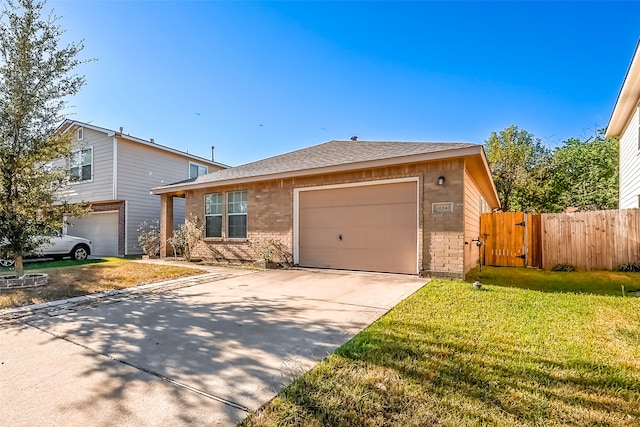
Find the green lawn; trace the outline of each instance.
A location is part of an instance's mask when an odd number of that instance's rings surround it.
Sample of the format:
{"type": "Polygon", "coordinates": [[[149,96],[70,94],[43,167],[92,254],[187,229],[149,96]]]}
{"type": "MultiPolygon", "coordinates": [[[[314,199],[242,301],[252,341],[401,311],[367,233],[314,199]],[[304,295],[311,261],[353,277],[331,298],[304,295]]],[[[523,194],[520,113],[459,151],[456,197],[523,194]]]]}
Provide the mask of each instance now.
{"type": "MultiPolygon", "coordinates": [[[[640,299],[576,293],[558,283],[538,286],[544,292],[504,286],[487,285],[476,291],[469,283],[451,280],[433,280],[296,381],[260,410],[241,424],[245,426],[429,426],[434,425],[457,426],[640,426],[640,299]],[[553,293],[559,289],[568,293],[553,293]]],[[[575,273],[561,273],[569,277],[575,273]]]]}
{"type": "Polygon", "coordinates": [[[483,283],[548,292],[590,293],[600,295],[622,296],[622,288],[624,285],[625,295],[631,296],[640,291],[640,272],[590,271],[557,272],[534,269],[498,267],[482,267],[482,272],[477,268],[467,273],[467,281],[479,281],[483,283]]]}

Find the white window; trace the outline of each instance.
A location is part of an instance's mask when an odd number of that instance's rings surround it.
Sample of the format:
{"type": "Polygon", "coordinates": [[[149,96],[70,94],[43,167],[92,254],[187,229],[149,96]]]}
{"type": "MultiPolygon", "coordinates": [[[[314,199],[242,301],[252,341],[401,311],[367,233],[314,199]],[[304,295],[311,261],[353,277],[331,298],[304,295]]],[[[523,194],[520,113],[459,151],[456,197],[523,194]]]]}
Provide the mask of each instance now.
{"type": "Polygon", "coordinates": [[[195,178],[199,176],[206,175],[208,172],[208,167],[206,166],[200,165],[193,163],[189,162],[189,178],[195,178]]]}
{"type": "Polygon", "coordinates": [[[222,238],[222,232],[223,200],[223,194],[220,193],[205,194],[205,237],[211,237],[222,238]]]}
{"type": "Polygon", "coordinates": [[[84,130],[81,126],[77,131],[77,140],[79,140],[79,141],[84,139],[84,130]]]}
{"type": "Polygon", "coordinates": [[[247,238],[247,191],[235,191],[227,193],[227,238],[247,238]]]}
{"type": "Polygon", "coordinates": [[[71,180],[76,182],[91,181],[92,178],[93,150],[91,146],[89,148],[77,150],[72,152],[69,162],[69,167],[71,180]]]}

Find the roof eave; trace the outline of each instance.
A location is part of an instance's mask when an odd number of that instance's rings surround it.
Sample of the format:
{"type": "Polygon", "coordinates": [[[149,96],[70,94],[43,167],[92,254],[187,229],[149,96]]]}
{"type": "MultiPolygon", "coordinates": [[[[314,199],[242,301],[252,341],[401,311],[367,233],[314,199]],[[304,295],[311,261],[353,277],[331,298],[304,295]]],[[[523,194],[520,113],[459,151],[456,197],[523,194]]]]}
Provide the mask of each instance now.
{"type": "MultiPolygon", "coordinates": [[[[412,163],[445,159],[475,155],[482,155],[482,145],[468,147],[455,149],[445,150],[429,153],[387,158],[383,159],[307,169],[298,170],[272,174],[268,174],[215,181],[209,181],[171,185],[159,187],[151,189],[151,193],[157,195],[171,193],[175,193],[211,187],[217,187],[222,186],[281,179],[341,172],[345,171],[412,163]]],[[[490,173],[487,165],[487,173],[490,173]]]]}
{"type": "Polygon", "coordinates": [[[639,52],[640,44],[640,39],[636,45],[630,65],[628,69],[614,107],[605,136],[608,138],[621,135],[634,111],[637,107],[640,96],[640,56],[639,52]]]}

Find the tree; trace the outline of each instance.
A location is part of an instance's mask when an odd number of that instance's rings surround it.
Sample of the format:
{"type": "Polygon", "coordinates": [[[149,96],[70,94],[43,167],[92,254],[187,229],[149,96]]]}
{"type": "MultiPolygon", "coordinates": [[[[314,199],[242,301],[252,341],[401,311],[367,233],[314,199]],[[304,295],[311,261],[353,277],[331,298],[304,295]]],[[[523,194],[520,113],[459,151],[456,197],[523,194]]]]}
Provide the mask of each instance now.
{"type": "Polygon", "coordinates": [[[61,230],[65,214],[72,216],[80,214],[85,210],[83,205],[70,205],[59,197],[68,180],[68,169],[63,166],[51,166],[55,160],[68,158],[71,152],[71,136],[54,132],[64,118],[63,113],[67,105],[66,98],[77,93],[84,84],[85,78],[72,73],[77,66],[84,63],[76,57],[83,48],[82,42],[60,46],[60,38],[64,31],[55,22],[59,19],[51,14],[46,18],[41,17],[45,2],[34,0],[7,0],[0,19],[0,166],[0,257],[15,258],[18,277],[23,275],[22,257],[34,251],[52,235],[61,230]]]}
{"type": "Polygon", "coordinates": [[[493,131],[490,136],[485,142],[485,147],[487,158],[499,196],[503,210],[508,211],[512,210],[537,211],[535,200],[540,198],[540,185],[546,183],[547,164],[549,157],[549,151],[533,134],[512,125],[497,133],[493,131]]]}
{"type": "Polygon", "coordinates": [[[619,143],[617,138],[604,138],[604,128],[595,135],[582,140],[578,138],[572,138],[567,141],[553,153],[553,182],[558,198],[558,205],[562,211],[567,207],[575,207],[582,210],[618,209],[619,181],[619,143]]]}

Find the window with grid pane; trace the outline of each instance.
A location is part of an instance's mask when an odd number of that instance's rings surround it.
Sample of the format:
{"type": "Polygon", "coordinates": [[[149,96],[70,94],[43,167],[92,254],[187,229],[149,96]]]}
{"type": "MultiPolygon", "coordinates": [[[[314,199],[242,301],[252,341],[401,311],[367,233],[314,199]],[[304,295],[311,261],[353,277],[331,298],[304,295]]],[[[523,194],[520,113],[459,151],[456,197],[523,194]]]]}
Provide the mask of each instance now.
{"type": "Polygon", "coordinates": [[[90,181],[92,178],[92,171],[93,151],[91,146],[90,148],[77,150],[72,152],[69,163],[70,169],[70,176],[72,181],[90,181]]]}
{"type": "Polygon", "coordinates": [[[235,191],[227,193],[227,238],[247,238],[247,191],[235,191]]]}
{"type": "Polygon", "coordinates": [[[205,237],[215,237],[222,238],[222,225],[223,203],[223,193],[214,193],[205,195],[205,237]]]}

